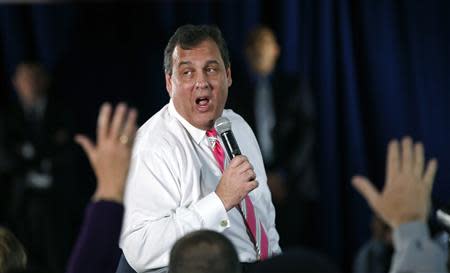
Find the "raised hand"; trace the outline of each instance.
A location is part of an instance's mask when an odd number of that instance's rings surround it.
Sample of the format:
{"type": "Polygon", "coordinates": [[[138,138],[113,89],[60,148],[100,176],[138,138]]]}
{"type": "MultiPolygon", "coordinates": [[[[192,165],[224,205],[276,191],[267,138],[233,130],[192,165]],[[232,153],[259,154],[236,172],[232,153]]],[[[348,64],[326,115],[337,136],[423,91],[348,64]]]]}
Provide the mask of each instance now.
{"type": "Polygon", "coordinates": [[[393,228],[395,228],[404,223],[417,220],[426,221],[429,208],[431,192],[437,167],[437,160],[433,159],[429,161],[425,169],[424,160],[424,150],[423,146],[420,142],[413,144],[411,137],[406,137],[401,140],[401,145],[395,140],[390,141],[388,148],[385,185],[383,189],[380,193],[367,178],[359,176],[353,177],[352,181],[353,185],[364,197],[374,211],[387,223],[393,228]]]}
{"type": "Polygon", "coordinates": [[[83,135],[76,135],[75,141],[82,146],[88,158],[97,178],[97,187],[93,199],[96,200],[102,199],[115,201],[121,203],[123,200],[124,189],[130,163],[132,148],[137,128],[136,122],[137,112],[135,109],[128,109],[124,103],[119,103],[112,117],[112,106],[108,103],[104,103],[101,108],[98,118],[97,131],[97,146],[90,139],[83,135]]]}

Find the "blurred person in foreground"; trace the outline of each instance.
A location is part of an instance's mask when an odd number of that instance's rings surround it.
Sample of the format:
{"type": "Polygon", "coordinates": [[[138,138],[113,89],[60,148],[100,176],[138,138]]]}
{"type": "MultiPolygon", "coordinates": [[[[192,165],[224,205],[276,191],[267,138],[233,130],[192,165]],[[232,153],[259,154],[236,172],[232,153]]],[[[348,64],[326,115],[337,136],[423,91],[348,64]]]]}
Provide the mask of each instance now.
{"type": "Polygon", "coordinates": [[[315,108],[311,91],[306,80],[298,75],[284,73],[278,63],[280,55],[280,46],[273,30],[266,26],[257,26],[247,33],[245,45],[246,70],[241,73],[236,73],[235,80],[236,84],[231,90],[227,106],[243,116],[255,133],[261,150],[267,174],[267,182],[271,192],[276,211],[276,225],[280,235],[280,243],[282,247],[305,245],[313,245],[315,236],[313,221],[314,213],[313,206],[318,197],[318,190],[315,167],[315,108]]]}
{"type": "Polygon", "coordinates": [[[72,191],[71,187],[75,185],[75,175],[73,163],[75,146],[71,140],[72,128],[72,121],[70,112],[53,91],[49,75],[41,64],[27,61],[17,65],[12,80],[16,96],[10,100],[6,109],[1,109],[5,115],[0,115],[0,151],[0,176],[2,180],[0,185],[2,194],[7,199],[2,201],[6,208],[5,223],[24,245],[28,252],[29,266],[34,272],[59,273],[63,271],[70,251],[71,240],[73,235],[70,213],[72,191]]]}
{"type": "Polygon", "coordinates": [[[75,139],[77,143],[81,145],[89,160],[97,178],[97,187],[91,202],[86,208],[85,217],[78,239],[72,253],[68,266],[67,273],[93,273],[100,272],[104,273],[115,272],[121,253],[118,245],[124,209],[123,204],[123,195],[131,157],[131,153],[137,127],[136,123],[137,113],[135,109],[128,109],[125,104],[119,103],[113,115],[110,103],[104,103],[101,108],[98,118],[97,127],[97,143],[92,143],[85,135],[77,135],[75,139]]]}
{"type": "Polygon", "coordinates": [[[356,176],[352,179],[353,186],[361,193],[375,213],[392,228],[393,235],[394,254],[389,272],[447,272],[446,264],[447,258],[444,252],[431,238],[426,224],[431,202],[431,193],[437,166],[437,159],[432,159],[425,165],[424,150],[422,143],[414,143],[410,137],[404,137],[400,143],[395,140],[390,141],[388,148],[385,185],[380,193],[366,177],[356,176]]]}
{"type": "MultiPolygon", "coordinates": [[[[124,200],[126,208],[120,246],[124,254],[123,263],[128,262],[136,272],[168,272],[170,249],[180,237],[195,230],[208,229],[221,233],[232,242],[242,263],[251,264],[268,258],[281,252],[278,242],[279,238],[275,225],[275,212],[272,202],[260,149],[252,130],[242,117],[230,110],[224,110],[229,88],[232,82],[230,61],[227,46],[218,27],[204,25],[185,25],[178,28],[169,41],[164,52],[164,66],[166,86],[171,101],[146,122],[138,131],[124,200]],[[226,156],[223,144],[214,128],[214,123],[220,116],[231,120],[233,134],[243,153],[231,159],[226,156]]],[[[126,272],[120,265],[117,272],[126,272]]]]}
{"type": "Polygon", "coordinates": [[[25,272],[27,263],[27,256],[25,250],[23,246],[17,238],[9,230],[4,227],[0,227],[0,273],[20,273],[25,272]]]}
{"type": "Polygon", "coordinates": [[[169,273],[241,273],[241,266],[235,249],[231,242],[223,235],[217,232],[210,230],[198,230],[184,236],[177,241],[170,252],[169,273]]]}

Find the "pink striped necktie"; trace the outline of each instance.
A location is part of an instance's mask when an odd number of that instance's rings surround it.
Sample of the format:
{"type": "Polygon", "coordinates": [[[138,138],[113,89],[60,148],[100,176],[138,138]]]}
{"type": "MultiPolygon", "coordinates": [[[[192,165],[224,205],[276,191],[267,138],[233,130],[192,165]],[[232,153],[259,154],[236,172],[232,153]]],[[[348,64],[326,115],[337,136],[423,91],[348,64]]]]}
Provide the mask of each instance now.
{"type": "MultiPolygon", "coordinates": [[[[262,224],[256,216],[253,204],[248,194],[241,203],[239,209],[244,218],[244,221],[251,236],[250,237],[257,251],[259,260],[266,260],[269,256],[269,247],[267,235],[264,228],[262,224]]],[[[224,151],[218,139],[217,131],[214,128],[207,131],[206,130],[206,134],[215,158],[218,164],[221,171],[224,172],[224,164],[225,156],[224,151]]]]}

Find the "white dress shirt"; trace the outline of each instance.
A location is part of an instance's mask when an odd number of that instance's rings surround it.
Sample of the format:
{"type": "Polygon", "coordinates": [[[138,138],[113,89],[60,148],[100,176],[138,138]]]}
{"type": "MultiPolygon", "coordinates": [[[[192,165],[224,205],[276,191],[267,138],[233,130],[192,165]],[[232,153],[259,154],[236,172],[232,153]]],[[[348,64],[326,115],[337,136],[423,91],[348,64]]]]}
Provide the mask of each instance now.
{"type": "MultiPolygon", "coordinates": [[[[170,250],[177,239],[194,230],[209,229],[220,232],[229,238],[236,248],[241,262],[254,262],[257,254],[247,232],[242,216],[236,208],[226,211],[222,202],[216,194],[215,189],[222,175],[208,143],[205,131],[194,127],[177,113],[171,101],[151,118],[139,129],[136,137],[124,201],[125,205],[125,213],[120,245],[129,264],[138,272],[144,272],[168,265],[170,250]]],[[[255,211],[265,228],[269,241],[269,248],[273,254],[280,253],[279,236],[275,228],[275,213],[267,183],[267,179],[260,150],[252,130],[242,117],[230,110],[224,110],[222,115],[231,121],[233,132],[243,154],[247,156],[254,167],[260,185],[249,194],[255,207],[255,211]]]]}

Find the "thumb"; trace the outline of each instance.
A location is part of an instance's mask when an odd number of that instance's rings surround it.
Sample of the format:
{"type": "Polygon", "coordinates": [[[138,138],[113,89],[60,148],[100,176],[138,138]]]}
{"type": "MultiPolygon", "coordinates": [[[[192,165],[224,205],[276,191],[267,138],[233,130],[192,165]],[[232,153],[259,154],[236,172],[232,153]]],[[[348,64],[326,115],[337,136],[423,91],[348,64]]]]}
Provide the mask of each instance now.
{"type": "Polygon", "coordinates": [[[95,147],[91,140],[87,137],[84,135],[77,134],[74,139],[76,143],[77,143],[81,146],[88,158],[91,163],[92,165],[93,163],[95,147]]]}
{"type": "Polygon", "coordinates": [[[366,177],[360,176],[354,176],[352,179],[352,184],[357,191],[365,198],[371,208],[376,211],[377,201],[379,197],[380,193],[378,191],[373,185],[366,177]]]}

